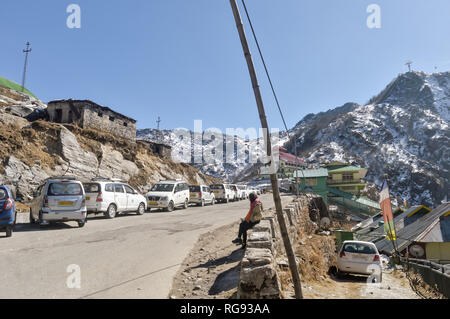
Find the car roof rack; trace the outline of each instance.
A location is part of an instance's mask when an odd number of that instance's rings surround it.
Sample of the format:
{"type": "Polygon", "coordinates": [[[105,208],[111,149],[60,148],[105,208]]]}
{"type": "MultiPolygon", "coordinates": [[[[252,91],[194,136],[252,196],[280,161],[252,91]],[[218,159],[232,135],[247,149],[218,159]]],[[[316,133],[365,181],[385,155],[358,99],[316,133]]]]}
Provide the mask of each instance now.
{"type": "Polygon", "coordinates": [[[91,181],[103,181],[120,182],[124,182],[121,179],[117,178],[101,177],[95,177],[97,178],[92,178],[91,181]]]}
{"type": "Polygon", "coordinates": [[[47,180],[73,180],[71,181],[77,180],[77,178],[73,176],[57,176],[53,177],[49,177],[47,180]]]}

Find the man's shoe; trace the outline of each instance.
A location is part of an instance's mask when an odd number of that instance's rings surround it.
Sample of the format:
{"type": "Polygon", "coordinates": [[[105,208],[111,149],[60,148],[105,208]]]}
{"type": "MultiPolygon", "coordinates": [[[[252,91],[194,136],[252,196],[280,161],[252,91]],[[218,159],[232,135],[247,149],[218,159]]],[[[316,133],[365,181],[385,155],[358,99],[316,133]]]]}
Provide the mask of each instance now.
{"type": "Polygon", "coordinates": [[[242,239],[238,237],[239,238],[234,239],[232,242],[232,243],[237,244],[242,244],[242,239]]]}
{"type": "Polygon", "coordinates": [[[246,250],[244,249],[246,249],[246,244],[242,244],[241,250],[242,249],[246,250]]]}

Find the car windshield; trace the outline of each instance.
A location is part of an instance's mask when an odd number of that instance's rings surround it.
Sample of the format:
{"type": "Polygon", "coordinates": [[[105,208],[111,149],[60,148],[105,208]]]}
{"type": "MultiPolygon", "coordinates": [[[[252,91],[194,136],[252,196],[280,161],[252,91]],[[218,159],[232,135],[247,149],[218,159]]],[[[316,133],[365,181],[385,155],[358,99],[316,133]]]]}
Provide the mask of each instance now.
{"type": "Polygon", "coordinates": [[[346,252],[350,253],[369,254],[375,254],[377,253],[374,247],[373,246],[361,243],[346,243],[343,250],[346,252]]]}
{"type": "Polygon", "coordinates": [[[222,185],[211,185],[210,188],[213,189],[224,189],[224,186],[222,185]]]}
{"type": "Polygon", "coordinates": [[[6,190],[2,188],[0,188],[0,200],[4,200],[8,198],[8,195],[6,190]]]}
{"type": "Polygon", "coordinates": [[[54,183],[50,184],[48,191],[48,195],[51,196],[56,196],[75,195],[83,195],[83,190],[80,184],[76,183],[64,183],[60,182],[62,183],[54,183]]]}
{"type": "Polygon", "coordinates": [[[154,192],[172,192],[174,188],[174,184],[156,184],[152,187],[151,191],[154,192]]]}
{"type": "Polygon", "coordinates": [[[100,184],[96,183],[87,183],[83,184],[86,193],[99,193],[100,191],[100,184]]]}
{"type": "Polygon", "coordinates": [[[200,192],[200,186],[191,185],[190,187],[189,185],[189,188],[190,192],[200,192]]]}

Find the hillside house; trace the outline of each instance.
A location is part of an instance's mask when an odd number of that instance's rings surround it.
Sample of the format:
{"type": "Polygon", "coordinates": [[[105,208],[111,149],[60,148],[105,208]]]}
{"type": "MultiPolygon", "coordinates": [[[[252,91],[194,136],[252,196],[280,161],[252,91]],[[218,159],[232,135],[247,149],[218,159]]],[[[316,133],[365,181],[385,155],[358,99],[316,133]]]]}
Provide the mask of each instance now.
{"type": "Polygon", "coordinates": [[[359,195],[359,194],[366,186],[365,180],[363,181],[368,171],[366,168],[362,168],[345,164],[345,163],[334,162],[325,166],[328,170],[328,179],[327,183],[329,187],[332,187],[341,191],[355,195],[359,195]]]}
{"type": "Polygon", "coordinates": [[[299,182],[299,191],[307,193],[311,192],[321,196],[327,204],[328,200],[327,181],[328,173],[327,169],[323,168],[313,169],[299,170],[295,173],[294,178],[298,172],[299,182]]]}
{"type": "MultiPolygon", "coordinates": [[[[415,221],[396,231],[397,238],[396,243],[399,252],[404,255],[408,254],[413,258],[431,260],[440,263],[450,263],[450,202],[445,202],[431,211],[423,215],[415,221]]],[[[392,242],[387,239],[383,239],[375,243],[380,252],[392,255],[393,251],[392,242]]]]}
{"type": "MultiPolygon", "coordinates": [[[[277,167],[277,174],[278,178],[283,179],[293,178],[295,171],[304,166],[304,162],[303,162],[302,158],[296,156],[292,154],[288,153],[287,149],[283,148],[284,147],[279,147],[278,156],[277,163],[276,161],[277,167]]],[[[261,167],[259,173],[260,177],[264,179],[265,178],[270,178],[270,167],[261,167]]]]}
{"type": "Polygon", "coordinates": [[[116,136],[134,140],[136,139],[136,120],[114,111],[107,107],[101,106],[89,100],[60,100],[49,102],[47,110],[50,122],[58,123],[75,124],[83,128],[90,128],[108,132],[116,136]]]}
{"type": "Polygon", "coordinates": [[[142,139],[139,139],[138,142],[144,144],[148,148],[155,154],[163,158],[170,159],[171,159],[172,151],[172,147],[166,144],[160,143],[158,143],[142,139]]]}

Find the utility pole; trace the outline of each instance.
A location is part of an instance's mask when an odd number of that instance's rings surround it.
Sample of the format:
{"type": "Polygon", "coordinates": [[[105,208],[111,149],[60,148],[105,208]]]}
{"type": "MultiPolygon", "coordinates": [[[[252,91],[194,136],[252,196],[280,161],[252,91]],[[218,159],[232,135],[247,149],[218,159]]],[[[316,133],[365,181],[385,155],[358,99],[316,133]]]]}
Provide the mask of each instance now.
{"type": "Polygon", "coordinates": [[[159,132],[161,120],[159,116],[158,115],[158,120],[156,121],[157,123],[157,129],[159,132]]]}
{"type": "Polygon", "coordinates": [[[411,61],[409,61],[404,64],[407,65],[410,73],[411,71],[411,65],[414,63],[411,61]]]}
{"type": "MultiPolygon", "coordinates": [[[[246,36],[239,9],[235,0],[230,0],[230,2],[238,31],[241,42],[248,67],[253,88],[262,127],[263,128],[267,151],[267,155],[272,166],[274,167],[271,142],[271,137],[266,116],[263,102],[255,69],[246,36]]],[[[290,241],[285,220],[283,214],[280,194],[279,191],[277,173],[270,172],[270,176],[276,210],[277,219],[280,226],[280,230],[288,259],[289,265],[293,280],[296,299],[303,299],[300,278],[294,252],[290,241]]]]}
{"type": "Polygon", "coordinates": [[[33,50],[30,48],[30,44],[28,41],[26,44],[27,48],[24,50],[22,51],[26,54],[25,57],[25,61],[23,74],[22,83],[22,87],[21,92],[24,92],[26,76],[27,66],[28,61],[28,57],[29,53],[33,50]]]}

